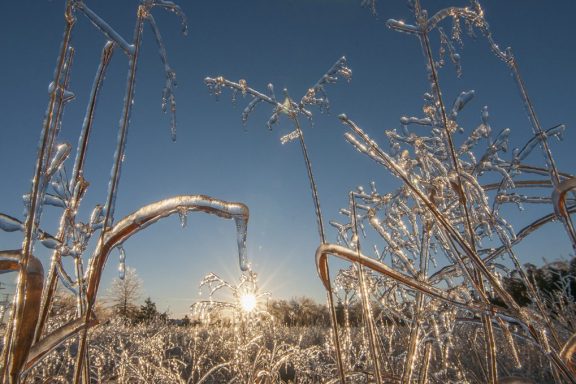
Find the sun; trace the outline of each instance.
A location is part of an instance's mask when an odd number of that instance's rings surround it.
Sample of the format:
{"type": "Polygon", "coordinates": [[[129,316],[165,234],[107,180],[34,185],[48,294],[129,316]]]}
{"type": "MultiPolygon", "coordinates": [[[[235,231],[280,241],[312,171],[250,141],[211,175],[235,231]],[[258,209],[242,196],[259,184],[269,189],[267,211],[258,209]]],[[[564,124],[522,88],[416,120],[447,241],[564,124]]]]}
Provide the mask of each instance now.
{"type": "Polygon", "coordinates": [[[240,305],[243,311],[248,312],[250,312],[255,309],[257,303],[256,296],[251,293],[247,293],[240,296],[240,305]]]}

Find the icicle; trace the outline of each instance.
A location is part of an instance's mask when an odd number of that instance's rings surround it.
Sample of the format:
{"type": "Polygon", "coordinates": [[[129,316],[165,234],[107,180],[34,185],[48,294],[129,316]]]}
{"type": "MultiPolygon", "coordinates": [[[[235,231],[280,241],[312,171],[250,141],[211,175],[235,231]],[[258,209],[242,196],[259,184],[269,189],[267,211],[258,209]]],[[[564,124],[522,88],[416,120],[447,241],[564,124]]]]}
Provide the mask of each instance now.
{"type": "Polygon", "coordinates": [[[125,251],[122,245],[121,244],[117,246],[117,248],[119,252],[119,260],[118,271],[119,275],[117,276],[122,280],[124,280],[125,276],[126,268],[125,264],[126,256],[125,251]]]}
{"type": "Polygon", "coordinates": [[[482,116],[482,121],[484,125],[489,126],[489,115],[488,106],[484,106],[482,109],[481,118],[482,116]]]}
{"type": "Polygon", "coordinates": [[[243,271],[249,270],[250,266],[248,262],[246,246],[247,228],[247,218],[239,217],[234,218],[236,224],[237,234],[238,252],[240,269],[243,271]]]}
{"type": "Polygon", "coordinates": [[[272,130],[273,125],[274,125],[278,122],[279,116],[279,114],[277,113],[273,113],[266,124],[269,130],[272,130]]]}
{"type": "Polygon", "coordinates": [[[454,102],[451,112],[450,117],[453,121],[457,116],[458,114],[470,100],[474,97],[475,93],[474,89],[469,91],[465,91],[461,92],[461,93],[454,102]]]}
{"type": "Polygon", "coordinates": [[[186,209],[179,209],[178,212],[180,223],[181,227],[184,228],[187,226],[187,213],[186,209]]]}
{"type": "Polygon", "coordinates": [[[250,101],[250,102],[245,108],[242,113],[242,125],[246,125],[248,118],[249,114],[253,111],[258,103],[262,101],[263,100],[255,97],[250,101]]]}

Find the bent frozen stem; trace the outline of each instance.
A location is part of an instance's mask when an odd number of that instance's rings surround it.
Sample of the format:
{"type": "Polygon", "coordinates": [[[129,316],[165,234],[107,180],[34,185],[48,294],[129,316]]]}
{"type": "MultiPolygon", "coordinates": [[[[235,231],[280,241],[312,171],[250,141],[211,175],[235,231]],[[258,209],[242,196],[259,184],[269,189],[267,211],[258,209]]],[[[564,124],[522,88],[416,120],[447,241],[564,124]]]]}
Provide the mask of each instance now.
{"type": "MultiPolygon", "coordinates": [[[[249,212],[248,207],[241,203],[231,203],[201,195],[184,195],[170,198],[142,207],[137,211],[121,220],[107,231],[101,238],[90,260],[90,264],[85,278],[87,282],[86,297],[87,304],[84,319],[85,323],[89,322],[91,312],[94,306],[101,279],[101,275],[110,252],[117,246],[125,242],[128,238],[158,221],[173,214],[192,211],[209,213],[225,219],[234,219],[236,224],[239,262],[241,270],[247,270],[249,266],[246,253],[246,241],[249,212]]],[[[83,361],[81,357],[87,346],[87,328],[85,327],[81,333],[78,356],[76,364],[76,381],[80,379],[79,375],[82,370],[83,361]]]]}

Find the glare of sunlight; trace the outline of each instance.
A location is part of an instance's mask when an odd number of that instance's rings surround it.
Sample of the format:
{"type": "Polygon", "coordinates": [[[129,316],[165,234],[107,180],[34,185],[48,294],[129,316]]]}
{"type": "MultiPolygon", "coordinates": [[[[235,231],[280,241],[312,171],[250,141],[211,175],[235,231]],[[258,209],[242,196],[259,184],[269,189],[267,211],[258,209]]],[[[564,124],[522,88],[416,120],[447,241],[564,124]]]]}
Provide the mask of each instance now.
{"type": "Polygon", "coordinates": [[[247,294],[243,294],[240,298],[240,305],[243,311],[247,312],[251,312],[256,306],[256,304],[257,304],[255,295],[251,293],[245,293],[247,294]]]}

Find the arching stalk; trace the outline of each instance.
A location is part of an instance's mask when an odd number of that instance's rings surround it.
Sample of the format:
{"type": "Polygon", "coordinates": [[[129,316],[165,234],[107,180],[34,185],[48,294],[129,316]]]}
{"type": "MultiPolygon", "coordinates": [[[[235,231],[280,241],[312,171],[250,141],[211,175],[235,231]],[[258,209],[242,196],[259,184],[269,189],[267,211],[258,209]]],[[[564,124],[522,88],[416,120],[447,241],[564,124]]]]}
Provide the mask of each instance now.
{"type": "MultiPolygon", "coordinates": [[[[4,368],[4,382],[12,384],[18,384],[22,368],[25,363],[34,340],[34,331],[37,322],[44,278],[44,274],[42,263],[34,256],[30,255],[27,269],[22,272],[26,275],[26,282],[24,294],[19,304],[21,309],[26,315],[22,320],[18,327],[14,327],[12,335],[12,342],[15,347],[8,352],[5,348],[5,353],[9,353],[8,364],[4,368]]],[[[21,249],[17,250],[0,251],[0,271],[4,272],[21,270],[22,262],[24,254],[21,249]]]]}

